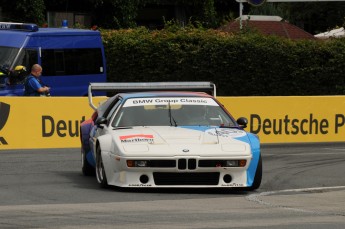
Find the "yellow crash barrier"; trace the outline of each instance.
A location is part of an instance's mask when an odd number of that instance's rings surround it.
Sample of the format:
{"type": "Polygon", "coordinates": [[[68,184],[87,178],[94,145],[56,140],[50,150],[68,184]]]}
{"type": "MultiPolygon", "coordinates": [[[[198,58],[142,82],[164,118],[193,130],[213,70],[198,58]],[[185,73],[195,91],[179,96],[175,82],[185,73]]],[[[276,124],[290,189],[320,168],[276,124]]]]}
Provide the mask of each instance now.
{"type": "MultiPolygon", "coordinates": [[[[71,148],[80,146],[80,123],[85,120],[89,119],[93,113],[93,109],[89,106],[87,97],[0,97],[0,149],[24,149],[47,148],[71,148]]],[[[93,100],[95,105],[106,98],[95,97],[93,100]]]]}
{"type": "MultiPolygon", "coordinates": [[[[298,97],[292,96],[290,97],[218,97],[219,101],[224,105],[235,118],[246,117],[249,122],[247,131],[257,134],[260,138],[262,143],[296,143],[319,142],[345,142],[345,96],[312,96],[298,97]]],[[[80,147],[80,123],[91,117],[93,110],[88,106],[88,97],[0,97],[0,150],[7,149],[63,148],[73,148],[80,147]]],[[[106,97],[95,97],[93,100],[95,104],[105,101],[106,97]]]]}
{"type": "Polygon", "coordinates": [[[262,143],[296,143],[319,142],[341,142],[345,141],[345,96],[288,96],[286,97],[220,97],[218,98],[233,115],[236,119],[241,116],[248,118],[249,125],[245,130],[257,134],[260,138],[262,143]]]}

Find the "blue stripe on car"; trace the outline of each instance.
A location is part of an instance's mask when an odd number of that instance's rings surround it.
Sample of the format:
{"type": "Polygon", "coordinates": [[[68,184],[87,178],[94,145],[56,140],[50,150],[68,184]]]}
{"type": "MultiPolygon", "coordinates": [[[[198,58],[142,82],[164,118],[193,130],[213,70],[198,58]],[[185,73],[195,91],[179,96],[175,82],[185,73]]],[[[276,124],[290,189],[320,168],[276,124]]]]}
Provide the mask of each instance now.
{"type": "Polygon", "coordinates": [[[248,187],[252,186],[252,185],[254,181],[255,175],[257,168],[260,156],[260,142],[258,136],[254,134],[248,133],[247,134],[250,142],[249,143],[251,146],[252,155],[252,159],[248,169],[247,172],[247,185],[248,187]]]}
{"type": "Polygon", "coordinates": [[[92,153],[90,150],[88,153],[87,151],[86,158],[87,160],[91,166],[95,167],[96,164],[92,153]]]}

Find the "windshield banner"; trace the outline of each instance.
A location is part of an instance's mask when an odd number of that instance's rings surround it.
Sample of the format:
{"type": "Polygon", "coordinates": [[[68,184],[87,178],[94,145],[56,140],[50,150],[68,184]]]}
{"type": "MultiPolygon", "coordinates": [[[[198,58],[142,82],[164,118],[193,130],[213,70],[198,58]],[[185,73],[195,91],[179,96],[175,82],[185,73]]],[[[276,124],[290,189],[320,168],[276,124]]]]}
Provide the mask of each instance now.
{"type": "Polygon", "coordinates": [[[170,102],[170,105],[203,105],[214,106],[218,106],[218,104],[211,98],[194,98],[188,97],[190,98],[180,97],[170,97],[166,98],[143,98],[145,99],[139,98],[133,99],[129,99],[125,102],[124,107],[140,106],[149,105],[168,105],[170,102]]]}

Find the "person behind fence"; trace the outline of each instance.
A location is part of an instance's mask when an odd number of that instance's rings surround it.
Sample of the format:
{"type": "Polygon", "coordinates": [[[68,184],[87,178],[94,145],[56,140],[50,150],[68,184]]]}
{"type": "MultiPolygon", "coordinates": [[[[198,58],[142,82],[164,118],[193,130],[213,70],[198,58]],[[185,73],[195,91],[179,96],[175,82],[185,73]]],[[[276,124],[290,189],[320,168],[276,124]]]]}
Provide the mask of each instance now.
{"type": "Polygon", "coordinates": [[[31,69],[31,74],[26,78],[24,86],[25,86],[25,89],[24,96],[50,96],[50,88],[46,86],[41,82],[40,77],[42,73],[42,67],[38,64],[34,64],[31,69]]]}

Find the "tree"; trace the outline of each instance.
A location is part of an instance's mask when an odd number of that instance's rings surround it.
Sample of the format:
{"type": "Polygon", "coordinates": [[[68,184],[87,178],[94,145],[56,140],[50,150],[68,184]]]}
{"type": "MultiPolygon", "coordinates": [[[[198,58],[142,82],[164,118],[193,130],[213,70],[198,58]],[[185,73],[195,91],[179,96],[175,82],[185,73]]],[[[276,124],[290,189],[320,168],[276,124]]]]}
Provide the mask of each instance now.
{"type": "Polygon", "coordinates": [[[148,0],[95,0],[95,22],[99,25],[104,28],[128,28],[137,26],[135,20],[138,14],[138,10],[146,4],[148,0]]]}
{"type": "Polygon", "coordinates": [[[25,22],[34,23],[40,25],[42,25],[45,21],[45,9],[44,0],[19,0],[15,1],[11,0],[2,0],[2,2],[1,6],[3,10],[4,14],[4,20],[6,21],[21,22],[25,22]]]}
{"type": "Polygon", "coordinates": [[[342,26],[344,22],[345,10],[345,2],[319,2],[317,3],[290,3],[290,22],[300,26],[310,33],[315,34],[329,30],[334,28],[338,26],[342,26]]]}
{"type": "Polygon", "coordinates": [[[299,2],[292,2],[290,3],[266,3],[261,6],[257,7],[250,7],[250,14],[269,15],[273,15],[280,16],[291,23],[296,25],[305,30],[313,34],[316,34],[334,28],[338,26],[343,26],[344,22],[345,10],[345,2],[299,2]]]}

